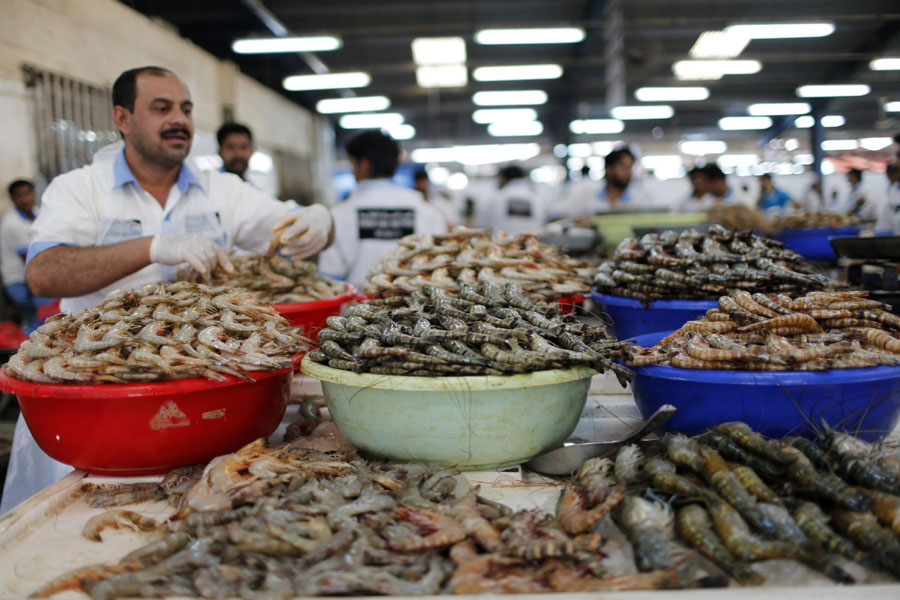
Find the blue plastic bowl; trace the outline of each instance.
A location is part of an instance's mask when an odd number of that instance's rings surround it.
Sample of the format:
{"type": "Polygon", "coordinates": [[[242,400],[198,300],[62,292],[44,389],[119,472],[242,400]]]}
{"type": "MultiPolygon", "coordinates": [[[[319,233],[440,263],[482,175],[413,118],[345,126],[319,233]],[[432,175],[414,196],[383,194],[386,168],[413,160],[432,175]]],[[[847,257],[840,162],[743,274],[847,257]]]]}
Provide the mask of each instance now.
{"type": "MultiPolygon", "coordinates": [[[[651,365],[633,368],[634,376],[631,383],[637,406],[645,418],[665,403],[674,404],[678,410],[665,427],[669,430],[695,435],[714,425],[732,421],[743,421],[757,431],[771,437],[794,435],[812,436],[821,429],[823,420],[832,428],[849,432],[871,442],[881,440],[894,429],[900,419],[900,367],[886,366],[813,372],[764,372],[686,369],[668,366],[651,365]]],[[[637,343],[645,347],[651,347],[670,332],[660,332],[636,337],[637,343]]]]}
{"type": "Polygon", "coordinates": [[[649,303],[645,309],[639,301],[634,299],[602,294],[592,290],[591,295],[592,301],[604,312],[609,315],[612,322],[611,327],[613,333],[619,339],[628,339],[638,335],[662,331],[672,331],[681,327],[684,323],[704,314],[708,309],[718,307],[718,300],[656,300],[649,303]]]}
{"type": "Polygon", "coordinates": [[[777,237],[789,249],[798,253],[808,260],[828,261],[835,260],[837,256],[829,242],[829,237],[857,237],[863,228],[858,226],[803,228],[782,230],[777,237]]]}

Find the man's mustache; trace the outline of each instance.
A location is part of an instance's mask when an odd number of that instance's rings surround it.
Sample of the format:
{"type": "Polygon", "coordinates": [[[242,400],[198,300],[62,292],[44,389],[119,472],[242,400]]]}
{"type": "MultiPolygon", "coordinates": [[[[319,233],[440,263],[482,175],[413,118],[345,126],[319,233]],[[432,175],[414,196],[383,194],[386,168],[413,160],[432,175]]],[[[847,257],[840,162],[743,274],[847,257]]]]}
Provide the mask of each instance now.
{"type": "Polygon", "coordinates": [[[162,136],[166,136],[172,134],[182,134],[186,137],[190,138],[191,136],[190,132],[185,128],[178,127],[176,128],[171,128],[163,130],[161,134],[162,136]]]}

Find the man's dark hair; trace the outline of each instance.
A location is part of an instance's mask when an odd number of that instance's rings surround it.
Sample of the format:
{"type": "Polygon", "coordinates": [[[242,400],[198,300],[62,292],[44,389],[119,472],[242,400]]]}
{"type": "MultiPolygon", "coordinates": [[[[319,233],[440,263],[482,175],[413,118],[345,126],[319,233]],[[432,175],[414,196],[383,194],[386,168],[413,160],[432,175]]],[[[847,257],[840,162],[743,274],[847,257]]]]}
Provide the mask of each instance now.
{"type": "Polygon", "coordinates": [[[511,181],[517,179],[524,178],[525,174],[524,170],[520,167],[516,165],[510,165],[501,169],[499,172],[500,177],[507,181],[511,181]]]}
{"type": "Polygon", "coordinates": [[[699,167],[695,166],[687,172],[687,177],[692,178],[703,173],[702,169],[699,167]]]}
{"type": "Polygon", "coordinates": [[[414,181],[428,180],[428,176],[427,172],[423,169],[418,169],[414,174],[414,181]]]}
{"type": "Polygon", "coordinates": [[[133,113],[136,96],[136,81],[139,74],[146,73],[157,76],[174,75],[170,70],[156,66],[146,66],[128,70],[119,75],[113,85],[112,96],[113,106],[121,106],[133,113]]]}
{"type": "Polygon", "coordinates": [[[583,176],[588,176],[590,172],[591,168],[591,167],[587,165],[583,165],[581,169],[581,172],[583,176]]]}
{"type": "Polygon", "coordinates": [[[719,167],[716,163],[708,163],[701,168],[701,172],[707,177],[711,180],[724,180],[725,176],[724,172],[719,167]]]}
{"type": "Polygon", "coordinates": [[[759,176],[761,180],[762,179],[767,179],[771,181],[772,179],[772,178],[771,174],[767,173],[764,173],[759,176]]]}
{"type": "Polygon", "coordinates": [[[372,167],[372,176],[377,177],[392,177],[397,169],[400,152],[400,146],[395,140],[378,130],[369,130],[361,133],[349,140],[346,145],[347,154],[358,161],[364,159],[368,160],[372,167]]]}
{"type": "Polygon", "coordinates": [[[607,154],[604,160],[605,168],[611,167],[623,160],[626,156],[631,158],[634,163],[635,157],[628,147],[624,147],[622,148],[616,149],[607,154]]]}
{"type": "Polygon", "coordinates": [[[863,171],[857,168],[851,168],[848,172],[848,174],[852,174],[853,175],[859,180],[861,180],[863,176],[863,171]]]}
{"type": "Polygon", "coordinates": [[[252,132],[246,125],[234,122],[226,122],[218,130],[216,135],[218,144],[221,147],[229,135],[236,134],[240,134],[247,135],[252,144],[253,139],[252,132]]]}
{"type": "Polygon", "coordinates": [[[33,191],[35,188],[34,184],[32,181],[24,179],[17,179],[8,184],[8,194],[11,199],[17,189],[21,187],[25,187],[29,188],[33,191]]]}

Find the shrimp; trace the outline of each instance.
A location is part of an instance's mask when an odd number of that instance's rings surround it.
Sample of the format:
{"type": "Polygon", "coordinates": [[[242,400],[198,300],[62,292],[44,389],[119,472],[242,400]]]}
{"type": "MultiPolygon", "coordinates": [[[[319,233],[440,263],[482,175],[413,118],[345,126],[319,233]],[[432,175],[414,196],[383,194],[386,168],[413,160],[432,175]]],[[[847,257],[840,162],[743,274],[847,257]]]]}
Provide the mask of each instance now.
{"type": "Polygon", "coordinates": [[[710,510],[714,525],[717,532],[730,552],[736,557],[741,560],[753,561],[778,558],[796,558],[799,554],[793,545],[779,541],[764,541],[752,535],[748,526],[741,516],[729,503],[720,500],[711,503],[710,510]]]}
{"type": "Polygon", "coordinates": [[[474,537],[482,547],[490,552],[499,552],[502,548],[502,543],[500,539],[500,534],[496,527],[482,515],[477,506],[477,490],[471,490],[450,509],[449,515],[462,525],[466,532],[474,537]]]}
{"type": "Polygon", "coordinates": [[[872,511],[880,521],[892,529],[895,534],[900,536],[900,497],[880,492],[872,492],[873,504],[872,511]]]}
{"type": "Polygon", "coordinates": [[[681,508],[676,515],[675,526],[679,537],[705,557],[717,565],[732,577],[744,585],[761,585],[766,579],[748,566],[738,561],[724,545],[713,530],[708,514],[700,505],[690,504],[681,508]]]}
{"type": "Polygon", "coordinates": [[[129,572],[137,568],[136,566],[123,564],[111,565],[95,564],[73,570],[57,577],[29,595],[29,598],[46,598],[64,591],[85,591],[85,584],[101,581],[117,575],[129,572]]]}
{"type": "Polygon", "coordinates": [[[663,438],[663,446],[667,453],[670,460],[674,463],[688,468],[699,474],[703,474],[703,461],[697,451],[694,444],[685,436],[680,434],[666,434],[663,438]]]}
{"type": "Polygon", "coordinates": [[[853,561],[872,568],[879,568],[874,558],[857,548],[853,543],[834,532],[827,524],[827,518],[819,507],[811,502],[800,502],[792,513],[797,524],[808,537],[819,544],[827,551],[838,554],[853,561]]]}
{"type": "Polygon", "coordinates": [[[82,535],[89,540],[101,542],[101,531],[106,528],[119,529],[124,527],[136,531],[149,531],[154,529],[157,525],[155,520],[133,511],[108,511],[95,516],[89,519],[82,531],[82,535]]]}
{"type": "Polygon", "coordinates": [[[734,463],[728,463],[728,467],[737,477],[741,483],[758,501],[778,505],[782,504],[781,500],[763,481],[759,476],[751,467],[734,463]]]}
{"type": "Polygon", "coordinates": [[[717,425],[710,429],[730,438],[740,446],[748,451],[755,453],[776,464],[786,465],[792,462],[791,456],[782,451],[777,447],[764,439],[743,422],[730,422],[717,425]]]}
{"type": "Polygon", "coordinates": [[[656,502],[651,502],[635,496],[626,496],[616,514],[618,524],[626,531],[631,541],[638,570],[644,572],[672,569],[674,562],[669,549],[666,532],[673,517],[666,506],[656,502]]]}
{"type": "Polygon", "coordinates": [[[621,483],[636,483],[643,479],[645,473],[639,470],[643,459],[642,453],[636,445],[631,444],[621,447],[616,456],[614,470],[616,480],[621,483]]]}
{"type": "Polygon", "coordinates": [[[869,343],[881,349],[894,353],[900,353],[900,340],[888,333],[882,330],[870,328],[865,328],[861,333],[869,343]]]}
{"type": "Polygon", "coordinates": [[[571,534],[578,534],[586,531],[617,506],[625,498],[625,483],[620,483],[610,488],[608,474],[611,464],[610,460],[594,458],[587,461],[582,465],[573,483],[568,484],[559,499],[556,509],[559,520],[565,530],[571,534]]]}
{"type": "Polygon", "coordinates": [[[679,573],[671,569],[642,573],[631,573],[601,578],[585,576],[579,570],[568,567],[558,566],[551,571],[549,579],[550,584],[554,591],[565,592],[591,592],[670,589],[679,589],[685,586],[679,573]]]}
{"type": "Polygon", "coordinates": [[[413,524],[418,530],[418,536],[395,540],[389,545],[393,550],[404,551],[410,551],[449,546],[465,539],[467,534],[465,529],[461,524],[451,517],[427,510],[414,508],[399,503],[396,510],[396,517],[413,524]]]}
{"type": "Polygon", "coordinates": [[[788,478],[818,496],[851,510],[866,511],[871,507],[871,498],[861,490],[849,486],[838,477],[828,472],[818,472],[806,456],[800,451],[793,447],[783,447],[782,451],[794,456],[794,461],[787,467],[787,474],[788,478]]]}
{"type": "Polygon", "coordinates": [[[772,318],[777,317],[780,313],[761,303],[756,300],[755,296],[744,290],[733,290],[730,293],[736,303],[745,310],[751,313],[765,317],[772,318]]]}
{"type": "Polygon", "coordinates": [[[869,513],[858,512],[843,510],[834,510],[831,515],[831,521],[834,527],[846,535],[858,546],[873,553],[876,559],[881,566],[900,578],[900,543],[891,531],[878,525],[876,517],[869,513]]]}
{"type": "Polygon", "coordinates": [[[783,315],[773,318],[743,326],[737,329],[738,332],[747,332],[764,329],[771,330],[783,328],[800,329],[804,331],[822,332],[822,329],[813,317],[805,314],[797,313],[787,315],[783,315]]]}
{"type": "Polygon", "coordinates": [[[230,340],[222,327],[216,326],[211,326],[203,329],[198,333],[197,338],[199,342],[211,348],[228,353],[237,353],[240,349],[240,342],[236,340],[230,340]]]}

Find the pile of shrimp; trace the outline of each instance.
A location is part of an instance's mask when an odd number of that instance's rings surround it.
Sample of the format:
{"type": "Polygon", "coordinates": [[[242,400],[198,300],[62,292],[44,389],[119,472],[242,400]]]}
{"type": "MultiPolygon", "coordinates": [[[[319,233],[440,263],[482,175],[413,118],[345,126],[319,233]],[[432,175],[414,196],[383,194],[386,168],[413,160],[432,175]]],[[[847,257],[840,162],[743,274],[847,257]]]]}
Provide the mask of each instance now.
{"type": "MultiPolygon", "coordinates": [[[[270,257],[259,255],[234,255],[229,258],[235,270],[230,274],[218,265],[208,285],[219,286],[229,286],[253,291],[261,304],[275,304],[307,302],[339,295],[346,290],[343,282],[318,274],[314,263],[298,260],[292,261],[277,255],[270,257]]],[[[195,282],[203,282],[202,276],[196,271],[188,268],[178,273],[177,279],[195,282]]]]}
{"type": "Polygon", "coordinates": [[[168,282],[114,291],[99,305],[74,315],[58,315],[49,319],[34,331],[4,367],[12,377],[39,383],[125,383],[196,377],[223,380],[230,375],[249,379],[248,371],[290,369],[293,355],[308,348],[310,342],[270,307],[260,305],[248,292],[226,287],[214,287],[188,282],[168,282]]]}
{"type": "Polygon", "coordinates": [[[860,223],[859,219],[855,216],[837,212],[818,210],[820,211],[802,212],[798,212],[779,217],[772,222],[772,226],[777,229],[809,228],[824,227],[838,227],[856,225],[860,223]]]}
{"type": "MultiPolygon", "coordinates": [[[[459,490],[457,470],[433,465],[369,462],[353,452],[319,452],[294,445],[268,446],[257,440],[233,454],[218,457],[209,463],[178,503],[180,510],[166,522],[158,523],[136,511],[112,510],[89,520],[82,534],[93,543],[102,543],[105,528],[126,528],[148,532],[155,539],[112,564],[91,565],[64,574],[35,591],[30,597],[44,598],[65,590],[84,591],[96,600],[124,597],[286,598],[331,595],[409,595],[654,589],[686,586],[675,569],[609,574],[602,564],[604,536],[586,529],[621,501],[622,486],[606,494],[602,480],[610,473],[582,474],[586,492],[579,488],[576,504],[589,503],[587,516],[573,514],[564,500],[558,516],[537,510],[514,510],[478,495],[478,488],[459,490]]],[[[106,495],[102,506],[113,506],[106,495]]]]}
{"type": "Polygon", "coordinates": [[[473,285],[479,282],[490,282],[498,284],[513,283],[518,285],[530,296],[547,300],[586,293],[592,271],[586,263],[572,259],[555,248],[538,240],[535,233],[514,235],[499,231],[493,232],[488,229],[468,229],[460,227],[445,235],[409,236],[400,239],[397,248],[389,253],[374,266],[363,289],[364,293],[373,298],[406,295],[425,286],[439,287],[450,293],[458,292],[458,281],[473,285]]]}
{"type": "MultiPolygon", "coordinates": [[[[900,579],[900,460],[851,435],[827,429],[814,440],[796,437],[771,442],[741,422],[717,425],[695,438],[668,434],[657,445],[623,447],[615,458],[607,500],[621,487],[623,498],[612,516],[629,537],[639,570],[660,571],[678,567],[669,533],[672,522],[679,541],[691,548],[743,585],[761,585],[766,578],[750,564],[771,559],[793,559],[839,583],[900,579]]],[[[582,487],[581,503],[590,508],[592,486],[581,484],[585,476],[581,473],[571,488],[582,487]]],[[[576,514],[585,516],[597,509],[582,507],[576,514]]]]}
{"type": "Polygon", "coordinates": [[[732,289],[756,292],[801,294],[812,290],[833,289],[844,285],[818,274],[799,254],[784,248],[780,242],[756,235],[749,230],[741,231],[729,230],[713,224],[706,233],[689,230],[682,232],[667,231],[645,235],[639,241],[628,237],[617,246],[612,259],[601,264],[594,276],[594,284],[601,293],[634,298],[645,304],[656,299],[713,299],[732,289]]]}
{"type": "Polygon", "coordinates": [[[900,366],[900,317],[889,312],[889,306],[867,298],[866,291],[813,292],[795,299],[779,294],[760,294],[738,290],[719,298],[718,308],[710,309],[702,319],[690,321],[649,349],[638,346],[629,347],[628,364],[635,366],[659,364],[691,369],[717,369],[774,371],[805,371],[870,367],[881,365],[900,366]]]}
{"type": "Polygon", "coordinates": [[[338,369],[390,375],[433,376],[514,374],[585,365],[600,371],[612,370],[624,386],[630,376],[630,371],[612,360],[621,357],[628,342],[616,342],[602,325],[590,325],[577,321],[572,315],[562,315],[558,304],[531,300],[517,284],[509,283],[502,287],[489,281],[474,285],[459,281],[456,297],[437,286],[426,286],[406,296],[369,300],[347,308],[342,316],[327,318],[328,328],[319,333],[320,347],[308,355],[310,359],[338,369]]]}

